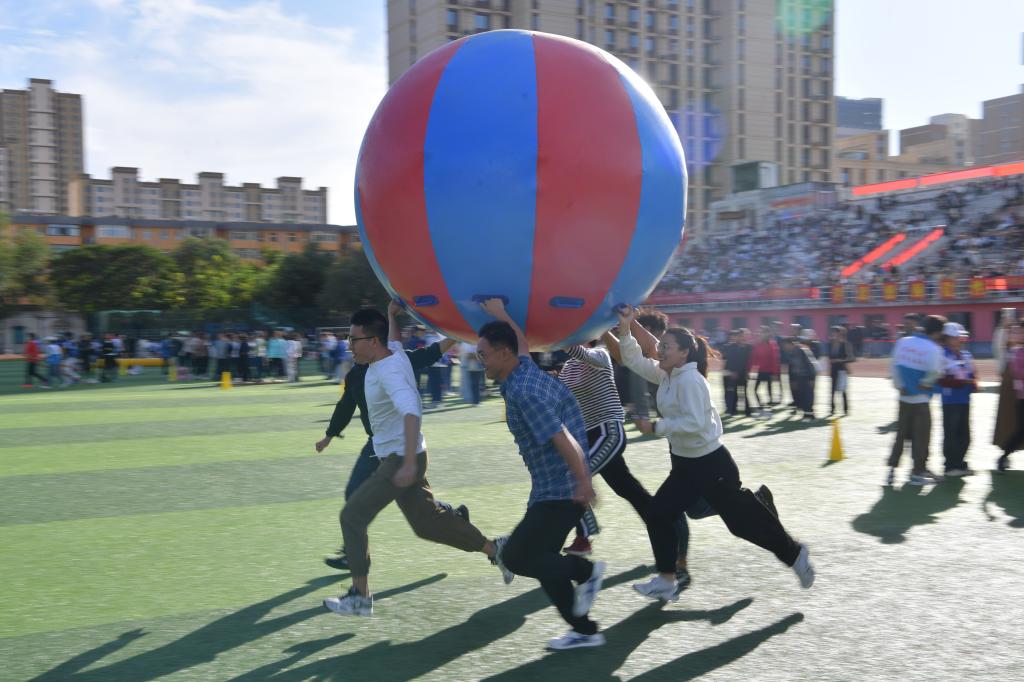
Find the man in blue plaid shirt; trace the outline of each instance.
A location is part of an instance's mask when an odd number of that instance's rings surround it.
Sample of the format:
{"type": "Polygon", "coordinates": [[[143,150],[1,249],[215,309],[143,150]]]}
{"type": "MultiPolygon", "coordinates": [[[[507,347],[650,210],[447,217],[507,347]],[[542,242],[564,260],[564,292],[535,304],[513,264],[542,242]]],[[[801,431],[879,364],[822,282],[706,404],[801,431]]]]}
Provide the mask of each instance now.
{"type": "Polygon", "coordinates": [[[600,646],[606,642],[588,613],[603,580],[605,562],[591,562],[582,557],[560,554],[568,534],[580,520],[585,509],[594,499],[588,462],[580,444],[587,442],[583,418],[575,397],[560,381],[542,371],[530,358],[528,344],[521,330],[507,313],[500,299],[490,299],[481,305],[496,319],[479,329],[478,355],[488,378],[501,382],[501,393],[506,402],[507,423],[531,476],[532,484],[526,515],[501,546],[500,562],[515,574],[537,578],[562,617],[573,628],[564,635],[549,641],[548,648],[561,649],[600,646]]]}

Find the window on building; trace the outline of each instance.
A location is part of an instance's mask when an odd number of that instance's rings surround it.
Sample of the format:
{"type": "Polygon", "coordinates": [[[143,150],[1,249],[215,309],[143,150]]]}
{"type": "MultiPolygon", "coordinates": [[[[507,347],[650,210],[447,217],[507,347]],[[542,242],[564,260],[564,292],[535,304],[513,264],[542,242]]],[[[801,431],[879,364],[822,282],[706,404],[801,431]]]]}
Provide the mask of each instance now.
{"type": "Polygon", "coordinates": [[[446,23],[448,31],[458,31],[458,18],[459,12],[455,9],[448,9],[446,12],[446,23]]]}
{"type": "Polygon", "coordinates": [[[478,30],[490,30],[490,15],[482,13],[476,13],[474,16],[474,27],[478,30]]]}
{"type": "Polygon", "coordinates": [[[132,237],[130,228],[122,225],[106,225],[97,227],[97,236],[101,238],[123,238],[127,239],[132,237]]]}
{"type": "Polygon", "coordinates": [[[629,33],[629,48],[632,50],[637,50],[639,47],[639,35],[636,33],[629,33]]]}
{"type": "Polygon", "coordinates": [[[611,29],[605,29],[605,44],[607,48],[611,49],[615,49],[616,39],[616,34],[615,30],[611,29]]]}
{"type": "Polygon", "coordinates": [[[536,13],[531,14],[531,26],[532,30],[540,30],[540,16],[536,13]]]}
{"type": "Polygon", "coordinates": [[[605,18],[610,21],[614,21],[616,16],[616,12],[614,3],[606,3],[605,12],[605,18]]]}

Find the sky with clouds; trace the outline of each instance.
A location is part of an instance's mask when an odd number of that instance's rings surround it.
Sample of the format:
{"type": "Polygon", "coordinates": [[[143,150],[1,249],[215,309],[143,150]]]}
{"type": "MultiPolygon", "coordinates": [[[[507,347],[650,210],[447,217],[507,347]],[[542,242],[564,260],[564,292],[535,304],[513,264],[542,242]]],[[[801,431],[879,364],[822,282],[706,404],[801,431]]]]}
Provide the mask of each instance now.
{"type": "MultiPolygon", "coordinates": [[[[0,0],[0,88],[24,88],[29,77],[53,79],[57,89],[85,96],[86,172],[106,178],[112,165],[138,166],[144,180],[173,176],[192,181],[198,171],[225,171],[228,183],[259,182],[272,185],[278,175],[303,175],[307,187],[330,187],[329,217],[333,223],[353,223],[352,191],[354,164],[363,132],[387,85],[384,0],[0,0]]],[[[1024,78],[1022,34],[1024,30],[1024,0],[837,0],[836,91],[839,95],[885,97],[885,126],[896,129],[925,123],[930,115],[951,112],[980,116],[980,100],[1017,93],[1024,78]]]]}

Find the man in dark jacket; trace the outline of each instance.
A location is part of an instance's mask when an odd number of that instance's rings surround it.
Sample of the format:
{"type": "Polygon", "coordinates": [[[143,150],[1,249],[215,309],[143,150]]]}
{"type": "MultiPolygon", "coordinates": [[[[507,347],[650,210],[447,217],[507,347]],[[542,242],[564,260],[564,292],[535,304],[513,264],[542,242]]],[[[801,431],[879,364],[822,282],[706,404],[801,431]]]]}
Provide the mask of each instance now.
{"type": "Polygon", "coordinates": [[[751,346],[748,341],[746,328],[730,332],[727,343],[723,349],[724,363],[723,377],[726,399],[726,411],[728,415],[735,416],[739,414],[739,392],[743,393],[745,415],[749,417],[752,413],[747,390],[751,351],[751,346]]]}

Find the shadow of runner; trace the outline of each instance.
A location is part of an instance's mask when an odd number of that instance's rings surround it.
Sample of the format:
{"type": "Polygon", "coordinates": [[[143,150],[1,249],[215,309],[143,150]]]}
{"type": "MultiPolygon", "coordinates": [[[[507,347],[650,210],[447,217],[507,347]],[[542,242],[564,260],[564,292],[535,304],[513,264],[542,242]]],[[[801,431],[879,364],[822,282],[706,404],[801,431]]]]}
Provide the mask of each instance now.
{"type": "Polygon", "coordinates": [[[960,493],[965,483],[960,479],[951,479],[934,486],[927,492],[924,487],[905,484],[902,488],[884,487],[882,498],[867,512],[855,518],[851,524],[855,531],[877,537],[885,544],[903,543],[906,539],[906,534],[913,526],[930,524],[937,521],[937,515],[958,505],[960,493]]]}
{"type": "Polygon", "coordinates": [[[995,521],[996,517],[989,511],[989,504],[995,504],[1003,508],[1004,512],[1013,518],[1009,521],[1008,525],[1014,528],[1024,528],[1024,471],[1011,471],[1001,472],[992,471],[991,476],[991,488],[982,505],[984,511],[990,521],[995,521]]]}
{"type": "Polygon", "coordinates": [[[684,655],[668,663],[648,671],[633,678],[633,682],[646,682],[665,681],[678,682],[692,679],[707,674],[748,654],[772,637],[783,634],[791,627],[804,620],[804,615],[798,612],[785,617],[774,624],[734,638],[714,646],[684,655]]]}
{"type": "Polygon", "coordinates": [[[742,438],[753,438],[762,437],[814,428],[821,428],[829,425],[828,421],[821,418],[817,418],[812,421],[804,421],[787,417],[785,420],[777,422],[769,422],[766,428],[755,433],[742,436],[742,438]]]}
{"type": "MultiPolygon", "coordinates": [[[[103,667],[86,671],[83,669],[146,634],[143,630],[126,632],[113,641],[78,655],[33,679],[38,680],[94,680],[98,682],[151,680],[213,661],[220,654],[289,627],[312,617],[327,613],[321,605],[300,610],[268,620],[261,620],[272,609],[337,582],[338,574],[312,579],[303,586],[249,606],[207,624],[170,643],[103,667]]],[[[447,574],[439,574],[420,581],[376,594],[375,599],[383,599],[442,580],[447,574]]]]}
{"type": "Polygon", "coordinates": [[[650,604],[604,631],[607,643],[604,647],[553,653],[519,667],[488,678],[488,680],[512,682],[516,680],[543,678],[556,679],[563,675],[565,680],[585,679],[589,682],[615,679],[612,674],[623,665],[631,653],[647,639],[651,632],[669,623],[707,620],[714,626],[728,621],[737,613],[751,604],[753,599],[745,598],[730,605],[711,611],[690,611],[666,610],[661,603],[650,604]]]}
{"type": "MultiPolygon", "coordinates": [[[[234,681],[259,679],[288,680],[372,680],[376,682],[402,682],[420,677],[456,659],[486,646],[512,633],[522,625],[528,615],[551,606],[550,601],[539,587],[530,591],[479,610],[463,622],[413,642],[394,644],[385,641],[373,644],[355,652],[319,660],[286,671],[287,659],[261,668],[261,679],[247,674],[237,677],[234,681]],[[275,668],[279,671],[270,675],[275,668]]],[[[654,569],[649,566],[640,566],[604,580],[606,588],[648,575],[654,569]]]]}

